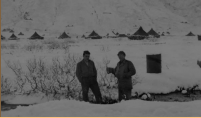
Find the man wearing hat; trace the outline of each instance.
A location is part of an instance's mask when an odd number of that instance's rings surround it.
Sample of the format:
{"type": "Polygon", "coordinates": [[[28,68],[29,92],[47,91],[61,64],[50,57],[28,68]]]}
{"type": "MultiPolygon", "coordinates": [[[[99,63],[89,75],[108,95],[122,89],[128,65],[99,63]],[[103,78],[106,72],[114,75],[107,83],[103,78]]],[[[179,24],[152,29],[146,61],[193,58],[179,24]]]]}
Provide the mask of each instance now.
{"type": "Polygon", "coordinates": [[[132,62],[128,60],[125,59],[126,54],[124,53],[126,52],[120,51],[118,54],[118,56],[120,60],[117,64],[116,68],[107,68],[107,72],[108,74],[111,73],[115,75],[115,76],[118,80],[118,85],[119,101],[121,101],[123,99],[127,100],[131,99],[132,85],[132,79],[131,77],[136,74],[136,71],[134,66],[132,62]]]}
{"type": "Polygon", "coordinates": [[[90,88],[95,96],[96,100],[97,103],[101,103],[102,101],[101,93],[99,87],[97,80],[97,71],[95,65],[93,61],[89,59],[90,55],[90,52],[88,51],[84,51],[83,56],[83,60],[77,64],[76,73],[76,75],[80,83],[81,83],[82,89],[83,100],[87,102],[89,101],[88,97],[88,93],[89,89],[90,88]]]}

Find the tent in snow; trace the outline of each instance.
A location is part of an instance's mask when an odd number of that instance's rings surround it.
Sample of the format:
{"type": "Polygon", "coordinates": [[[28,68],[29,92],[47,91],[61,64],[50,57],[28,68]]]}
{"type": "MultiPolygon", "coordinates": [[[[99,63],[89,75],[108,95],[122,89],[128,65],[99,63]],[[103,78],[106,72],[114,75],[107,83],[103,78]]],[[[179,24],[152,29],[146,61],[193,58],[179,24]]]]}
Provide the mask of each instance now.
{"type": "Polygon", "coordinates": [[[198,35],[198,40],[201,41],[201,35],[198,35]]]}
{"type": "Polygon", "coordinates": [[[148,33],[148,35],[153,36],[157,38],[160,38],[160,35],[153,30],[153,28],[151,28],[151,29],[148,33]]]}
{"type": "Polygon", "coordinates": [[[21,31],[18,35],[24,35],[21,31]]]}
{"type": "Polygon", "coordinates": [[[6,38],[5,37],[1,35],[1,40],[5,40],[6,38]]]}
{"type": "Polygon", "coordinates": [[[32,40],[39,39],[43,39],[45,38],[41,36],[36,32],[28,39],[32,40]]]}
{"type": "Polygon", "coordinates": [[[85,35],[82,35],[81,39],[82,38],[86,38],[85,35]]]}
{"type": "Polygon", "coordinates": [[[14,35],[16,34],[12,34],[9,38],[9,40],[17,40],[20,39],[16,36],[14,35]]]}
{"type": "Polygon", "coordinates": [[[101,39],[103,38],[99,35],[93,30],[92,33],[86,38],[97,39],[101,39]]]}
{"type": "Polygon", "coordinates": [[[63,32],[62,35],[60,35],[58,39],[61,39],[70,38],[72,38],[65,33],[67,32],[63,32]]]}
{"type": "Polygon", "coordinates": [[[197,64],[201,69],[201,61],[200,62],[198,59],[197,64]]]}
{"type": "Polygon", "coordinates": [[[148,37],[148,33],[145,32],[141,26],[134,34],[128,37],[129,39],[134,40],[142,40],[148,37]]]}
{"type": "Polygon", "coordinates": [[[162,32],[161,36],[165,36],[165,34],[166,33],[162,32]]]}
{"type": "Polygon", "coordinates": [[[191,32],[186,35],[187,36],[196,36],[191,32]]]}
{"type": "Polygon", "coordinates": [[[145,30],[141,27],[132,35],[141,36],[145,36],[145,37],[149,35],[144,31],[145,30]]]}

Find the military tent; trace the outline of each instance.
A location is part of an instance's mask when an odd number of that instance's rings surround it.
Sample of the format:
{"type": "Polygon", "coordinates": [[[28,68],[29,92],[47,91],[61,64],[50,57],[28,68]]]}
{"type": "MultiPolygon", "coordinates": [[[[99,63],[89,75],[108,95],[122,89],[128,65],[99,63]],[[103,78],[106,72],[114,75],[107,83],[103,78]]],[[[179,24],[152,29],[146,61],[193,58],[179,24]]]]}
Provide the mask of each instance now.
{"type": "Polygon", "coordinates": [[[1,35],[1,40],[5,40],[5,37],[1,35]]]}
{"type": "Polygon", "coordinates": [[[24,35],[21,31],[18,35],[24,35]]]}
{"type": "Polygon", "coordinates": [[[14,35],[16,34],[12,34],[9,38],[9,40],[17,40],[20,39],[16,36],[14,35]]]}
{"type": "Polygon", "coordinates": [[[82,38],[86,38],[85,35],[82,35],[81,39],[82,38]]]}
{"type": "Polygon", "coordinates": [[[161,35],[161,36],[165,36],[164,31],[161,35]]]}
{"type": "Polygon", "coordinates": [[[201,35],[198,35],[198,40],[201,41],[201,35]]]}
{"type": "Polygon", "coordinates": [[[201,61],[197,60],[197,64],[201,69],[201,61]]]}
{"type": "Polygon", "coordinates": [[[148,33],[145,32],[141,26],[133,35],[127,37],[130,39],[133,40],[142,40],[148,37],[148,33]]]}
{"type": "Polygon", "coordinates": [[[161,36],[153,30],[153,28],[151,28],[151,29],[148,33],[148,35],[153,36],[157,38],[159,38],[161,36]]]}
{"type": "Polygon", "coordinates": [[[101,39],[103,38],[99,35],[93,30],[92,33],[86,38],[97,39],[101,39]]]}
{"type": "Polygon", "coordinates": [[[141,27],[132,35],[141,36],[145,36],[145,37],[149,35],[144,31],[145,30],[141,27]]]}
{"type": "Polygon", "coordinates": [[[191,32],[186,35],[187,36],[196,36],[191,32]]]}
{"type": "Polygon", "coordinates": [[[63,32],[62,35],[60,35],[58,39],[61,39],[70,38],[72,38],[65,33],[67,32],[63,32]]]}
{"type": "Polygon", "coordinates": [[[28,39],[32,40],[39,39],[43,39],[45,38],[41,36],[36,32],[28,39]]]}

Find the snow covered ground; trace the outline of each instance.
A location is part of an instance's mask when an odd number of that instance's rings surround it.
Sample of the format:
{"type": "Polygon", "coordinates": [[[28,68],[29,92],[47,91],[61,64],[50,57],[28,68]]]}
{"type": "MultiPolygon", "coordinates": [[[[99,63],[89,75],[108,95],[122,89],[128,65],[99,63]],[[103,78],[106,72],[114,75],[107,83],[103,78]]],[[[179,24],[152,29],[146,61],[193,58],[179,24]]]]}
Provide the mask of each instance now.
{"type": "Polygon", "coordinates": [[[111,105],[102,105],[92,104],[70,100],[63,100],[59,101],[53,101],[36,105],[27,107],[18,107],[17,109],[4,112],[0,112],[2,117],[8,117],[6,116],[13,117],[165,117],[200,117],[201,115],[200,108],[201,110],[201,102],[199,101],[187,102],[151,102],[139,100],[121,101],[123,102],[111,105]]]}
{"type": "MultiPolygon", "coordinates": [[[[105,59],[110,60],[108,66],[115,67],[118,61],[117,53],[121,50],[125,51],[127,59],[132,61],[136,67],[137,73],[133,78],[139,82],[133,86],[133,91],[132,95],[134,96],[135,92],[142,93],[168,93],[174,91],[179,87],[189,88],[198,85],[197,89],[201,89],[201,78],[200,68],[197,64],[197,60],[201,60],[201,43],[196,37],[174,36],[166,36],[158,39],[154,39],[138,41],[132,41],[125,38],[95,40],[75,39],[71,39],[75,43],[71,43],[68,52],[63,49],[57,49],[49,50],[44,41],[29,41],[26,39],[22,39],[18,41],[2,41],[0,45],[4,46],[1,52],[1,72],[3,76],[14,82],[16,77],[9,67],[6,65],[5,61],[9,60],[12,62],[16,62],[22,66],[24,71],[26,71],[26,61],[33,58],[46,60],[47,64],[51,64],[52,59],[56,57],[62,58],[69,53],[82,57],[83,50],[89,50],[91,53],[91,59],[94,60],[97,69],[101,71],[98,65],[103,65],[105,59]],[[148,74],[146,71],[146,54],[162,54],[162,74],[148,74]],[[43,49],[39,50],[28,51],[25,47],[32,44],[39,44],[43,46],[43,49]],[[12,44],[16,46],[14,50],[12,44]]],[[[41,94],[36,95],[20,95],[2,96],[2,100],[12,104],[39,104],[34,106],[24,107],[20,107],[14,110],[6,111],[7,112],[2,111],[2,116],[201,116],[200,111],[200,101],[194,101],[185,103],[157,102],[152,102],[137,100],[127,101],[111,105],[97,105],[76,101],[61,99],[61,101],[51,101],[52,99],[41,94]]],[[[45,39],[46,43],[49,41],[66,42],[65,40],[60,40],[51,38],[49,39],[45,39]]],[[[116,92],[112,94],[118,94],[116,92]]],[[[100,81],[100,76],[98,78],[100,81]]]]}

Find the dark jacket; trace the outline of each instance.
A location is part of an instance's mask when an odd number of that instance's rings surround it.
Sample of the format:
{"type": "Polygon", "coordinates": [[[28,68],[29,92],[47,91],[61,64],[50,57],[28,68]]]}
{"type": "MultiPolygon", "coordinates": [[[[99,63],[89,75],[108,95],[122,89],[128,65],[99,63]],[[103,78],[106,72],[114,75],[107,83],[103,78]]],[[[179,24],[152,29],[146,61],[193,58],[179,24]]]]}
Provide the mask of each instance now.
{"type": "Polygon", "coordinates": [[[122,61],[124,62],[118,62],[116,68],[109,68],[109,73],[111,73],[115,75],[115,77],[119,78],[118,79],[118,83],[119,87],[127,89],[131,89],[133,88],[132,85],[132,81],[131,77],[136,74],[136,71],[134,66],[132,62],[127,60],[122,61]]]}
{"type": "Polygon", "coordinates": [[[89,79],[94,78],[92,79],[97,79],[97,71],[95,67],[95,65],[93,61],[89,60],[88,65],[86,64],[84,60],[80,61],[77,65],[76,71],[76,75],[79,81],[82,82],[83,79],[89,79]]]}

